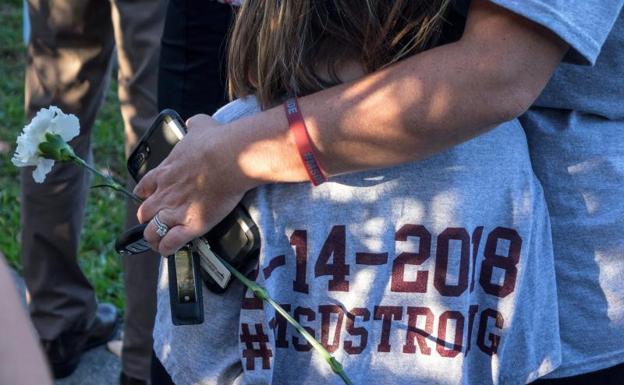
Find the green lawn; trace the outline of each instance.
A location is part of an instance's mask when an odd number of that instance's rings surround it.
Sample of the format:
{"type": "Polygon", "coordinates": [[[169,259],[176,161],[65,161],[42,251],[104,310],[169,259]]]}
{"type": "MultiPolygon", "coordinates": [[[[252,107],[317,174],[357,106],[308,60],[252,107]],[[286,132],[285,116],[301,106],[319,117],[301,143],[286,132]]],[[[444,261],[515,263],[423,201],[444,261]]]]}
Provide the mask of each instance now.
{"type": "MultiPolygon", "coordinates": [[[[15,148],[15,139],[25,124],[24,111],[24,80],[25,48],[22,41],[22,0],[3,0],[0,6],[0,77],[0,226],[0,249],[6,256],[10,265],[20,271],[19,217],[20,219],[18,170],[10,161],[15,148]]],[[[94,286],[100,301],[112,302],[122,310],[124,304],[120,257],[113,251],[114,237],[122,231],[125,210],[122,197],[109,189],[92,189],[89,194],[84,227],[81,238],[80,261],[83,270],[94,286]]],[[[94,157],[96,165],[101,168],[107,168],[118,178],[123,180],[126,176],[123,148],[123,126],[116,94],[115,74],[105,102],[98,115],[93,132],[94,157]]],[[[98,183],[98,179],[92,178],[93,183],[98,183]]]]}

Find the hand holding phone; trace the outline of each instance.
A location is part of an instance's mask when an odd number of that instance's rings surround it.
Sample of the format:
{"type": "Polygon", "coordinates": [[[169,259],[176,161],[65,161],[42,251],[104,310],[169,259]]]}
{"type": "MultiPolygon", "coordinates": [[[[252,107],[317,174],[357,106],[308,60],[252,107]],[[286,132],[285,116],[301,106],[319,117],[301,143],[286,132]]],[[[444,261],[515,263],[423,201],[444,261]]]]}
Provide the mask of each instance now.
{"type": "MultiPolygon", "coordinates": [[[[199,257],[191,245],[186,245],[167,258],[167,267],[169,278],[169,289],[172,319],[173,325],[189,325],[202,323],[204,319],[202,293],[200,275],[199,257]]],[[[130,155],[127,162],[128,171],[137,183],[148,171],[159,165],[186,133],[186,128],[180,116],[174,110],[166,109],[161,112],[147,131],[141,138],[137,145],[130,155]]],[[[144,223],[127,230],[116,242],[116,250],[123,255],[127,255],[145,251],[149,249],[149,245],[143,237],[143,233],[148,223],[144,223]]]]}
{"type": "Polygon", "coordinates": [[[189,132],[159,167],[156,171],[147,173],[136,186],[135,191],[138,195],[146,198],[140,207],[137,215],[140,221],[145,222],[152,219],[157,213],[164,223],[173,227],[173,231],[161,238],[157,237],[156,227],[148,226],[145,234],[149,241],[163,254],[170,254],[186,243],[208,231],[232,211],[237,204],[243,199],[246,192],[258,186],[258,180],[245,170],[246,166],[241,161],[241,156],[246,153],[246,141],[256,135],[244,135],[245,129],[232,129],[207,115],[196,115],[188,120],[189,132]]]}
{"type": "MultiPolygon", "coordinates": [[[[240,268],[257,257],[260,246],[259,230],[243,206],[239,205],[210,231],[168,258],[167,263],[170,280],[170,294],[173,320],[174,324],[191,324],[203,322],[203,313],[201,299],[201,285],[197,286],[192,281],[200,276],[207,288],[216,293],[224,292],[232,280],[231,274],[215,255],[228,260],[235,268],[240,268]],[[178,293],[190,293],[191,287],[195,287],[194,295],[186,296],[178,293]],[[183,271],[184,280],[177,276],[183,271]]],[[[168,109],[161,112],[129,157],[127,164],[129,172],[137,182],[149,171],[160,164],[187,131],[183,121],[175,111],[168,109]]],[[[116,241],[116,250],[123,255],[134,254],[148,250],[149,246],[143,237],[143,232],[147,224],[142,224],[128,230],[116,241]]]]}

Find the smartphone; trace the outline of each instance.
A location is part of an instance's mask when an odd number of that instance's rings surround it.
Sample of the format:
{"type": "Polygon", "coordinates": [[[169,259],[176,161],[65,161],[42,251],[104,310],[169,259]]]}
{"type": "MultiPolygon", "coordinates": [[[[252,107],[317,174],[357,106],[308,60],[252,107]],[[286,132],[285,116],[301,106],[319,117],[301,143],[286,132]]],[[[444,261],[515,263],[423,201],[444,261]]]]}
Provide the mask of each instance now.
{"type": "Polygon", "coordinates": [[[169,275],[169,288],[172,322],[175,325],[187,325],[200,324],[204,322],[203,299],[201,281],[197,275],[200,270],[198,254],[193,253],[192,245],[186,245],[167,258],[168,271],[169,275]]]}
{"type": "MultiPolygon", "coordinates": [[[[173,325],[190,325],[202,323],[204,319],[199,260],[199,255],[194,253],[191,244],[176,251],[173,255],[167,257],[167,266],[169,278],[169,290],[172,319],[173,325]]],[[[183,137],[186,133],[186,126],[178,113],[171,109],[166,109],[160,112],[150,127],[144,134],[128,158],[127,165],[128,171],[135,181],[139,182],[146,173],[159,165],[169,154],[174,147],[183,137]]],[[[121,254],[126,255],[144,251],[149,247],[142,234],[147,224],[141,224],[126,231],[116,242],[116,250],[121,254]]]]}
{"type": "Polygon", "coordinates": [[[164,109],[157,117],[148,130],[144,134],[130,155],[127,162],[127,167],[130,174],[137,183],[147,172],[156,167],[167,157],[172,149],[182,138],[186,133],[186,127],[181,117],[173,109],[164,109]]]}

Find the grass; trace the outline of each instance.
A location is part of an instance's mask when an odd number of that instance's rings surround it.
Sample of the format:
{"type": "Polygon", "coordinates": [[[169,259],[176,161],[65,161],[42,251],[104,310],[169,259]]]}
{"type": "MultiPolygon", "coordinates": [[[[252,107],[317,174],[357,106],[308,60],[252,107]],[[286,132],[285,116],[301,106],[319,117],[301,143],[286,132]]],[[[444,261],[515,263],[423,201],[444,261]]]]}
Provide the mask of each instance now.
{"type": "MultiPolygon", "coordinates": [[[[0,89],[0,229],[0,251],[4,253],[10,265],[18,271],[21,271],[19,234],[20,230],[19,187],[19,171],[10,161],[15,148],[16,137],[25,124],[24,107],[24,89],[25,49],[22,40],[22,0],[4,0],[0,5],[0,89]]],[[[115,237],[122,231],[125,212],[124,200],[121,196],[109,189],[92,189],[89,193],[83,230],[82,230],[79,262],[83,271],[95,288],[97,297],[101,301],[114,303],[119,309],[123,309],[124,301],[120,258],[113,248],[115,237]]],[[[98,114],[93,130],[92,142],[95,162],[98,167],[107,168],[120,179],[124,179],[126,175],[123,148],[123,123],[119,110],[116,87],[115,74],[105,101],[98,114]]],[[[98,180],[92,177],[92,182],[98,183],[98,180]]]]}

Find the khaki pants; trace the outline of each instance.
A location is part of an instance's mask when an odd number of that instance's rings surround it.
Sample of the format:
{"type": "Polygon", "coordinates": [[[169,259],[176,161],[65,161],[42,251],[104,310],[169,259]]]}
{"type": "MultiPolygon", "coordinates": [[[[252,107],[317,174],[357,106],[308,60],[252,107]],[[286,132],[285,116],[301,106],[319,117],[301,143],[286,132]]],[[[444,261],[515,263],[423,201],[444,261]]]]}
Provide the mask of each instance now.
{"type": "MultiPolygon", "coordinates": [[[[157,114],[156,95],[158,53],[165,10],[165,0],[29,0],[29,12],[32,28],[26,73],[26,109],[29,120],[40,108],[54,105],[79,117],[82,133],[71,143],[78,156],[91,160],[90,132],[107,89],[113,58],[116,53],[119,66],[119,98],[124,121],[126,154],[157,114]]],[[[52,340],[63,334],[87,329],[93,319],[97,305],[93,289],[78,266],[77,251],[89,181],[89,174],[74,165],[57,163],[42,185],[34,183],[30,170],[22,170],[22,189],[22,259],[25,280],[31,297],[31,318],[42,340],[52,340]]],[[[153,320],[155,313],[155,292],[159,258],[152,253],[124,258],[123,264],[126,289],[125,330],[122,365],[126,375],[148,380],[151,357],[153,320]]],[[[136,207],[128,207],[128,223],[134,222],[136,207]]]]}

